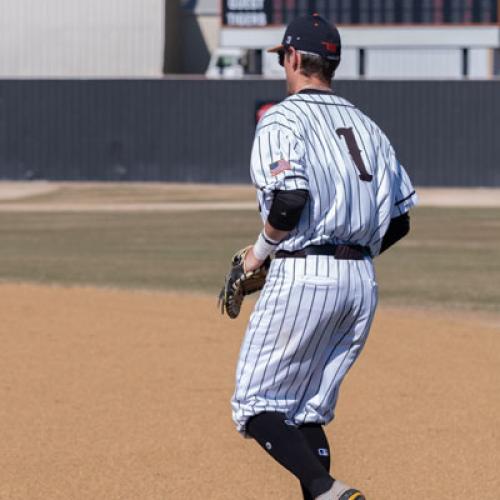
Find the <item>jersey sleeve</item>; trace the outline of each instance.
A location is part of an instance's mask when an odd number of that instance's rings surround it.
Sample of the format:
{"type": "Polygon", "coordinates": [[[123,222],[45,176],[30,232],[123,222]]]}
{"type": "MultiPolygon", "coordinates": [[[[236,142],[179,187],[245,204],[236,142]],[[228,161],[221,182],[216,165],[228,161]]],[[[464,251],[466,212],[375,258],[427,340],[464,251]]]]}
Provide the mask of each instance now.
{"type": "Polygon", "coordinates": [[[411,208],[417,204],[418,198],[412,183],[404,167],[400,164],[392,147],[390,147],[390,158],[391,168],[393,172],[392,183],[393,202],[391,209],[391,219],[398,217],[408,212],[411,208]]]}
{"type": "Polygon", "coordinates": [[[257,129],[253,145],[251,159],[251,177],[256,188],[267,192],[281,190],[309,189],[309,181],[304,160],[304,147],[296,133],[288,126],[278,122],[263,125],[257,129]]]}
{"type": "Polygon", "coordinates": [[[395,218],[408,212],[411,208],[417,204],[418,200],[417,194],[407,173],[402,165],[397,161],[397,167],[396,174],[394,178],[394,201],[391,213],[391,218],[395,218]]]}

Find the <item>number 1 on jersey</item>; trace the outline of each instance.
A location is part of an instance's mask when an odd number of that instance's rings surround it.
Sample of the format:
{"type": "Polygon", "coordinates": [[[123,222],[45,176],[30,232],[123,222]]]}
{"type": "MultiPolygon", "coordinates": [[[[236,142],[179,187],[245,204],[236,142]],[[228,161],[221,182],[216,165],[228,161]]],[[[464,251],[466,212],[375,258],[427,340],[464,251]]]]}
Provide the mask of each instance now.
{"type": "Polygon", "coordinates": [[[356,139],[353,132],[352,128],[340,128],[336,130],[339,137],[344,137],[347,144],[349,152],[356,166],[360,173],[359,178],[363,181],[369,182],[372,181],[373,177],[366,169],[364,162],[361,156],[361,151],[358,146],[356,139]]]}

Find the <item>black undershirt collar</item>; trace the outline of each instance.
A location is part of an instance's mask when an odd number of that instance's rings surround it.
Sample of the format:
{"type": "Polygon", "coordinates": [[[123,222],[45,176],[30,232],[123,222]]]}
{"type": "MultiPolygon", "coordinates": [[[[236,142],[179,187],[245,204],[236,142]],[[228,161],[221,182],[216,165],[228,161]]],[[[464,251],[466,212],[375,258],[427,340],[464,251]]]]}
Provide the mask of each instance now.
{"type": "Polygon", "coordinates": [[[316,89],[303,89],[299,91],[298,94],[319,94],[334,95],[334,92],[330,90],[331,91],[326,90],[316,89]]]}

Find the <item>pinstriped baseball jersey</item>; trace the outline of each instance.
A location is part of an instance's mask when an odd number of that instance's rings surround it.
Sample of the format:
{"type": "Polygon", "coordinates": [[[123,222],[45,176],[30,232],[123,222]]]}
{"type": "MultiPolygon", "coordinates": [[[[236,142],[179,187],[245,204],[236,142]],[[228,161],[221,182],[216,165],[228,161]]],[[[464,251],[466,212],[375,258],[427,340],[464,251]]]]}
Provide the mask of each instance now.
{"type": "Polygon", "coordinates": [[[266,221],[273,199],[273,190],[307,189],[310,193],[310,198],[297,227],[278,249],[292,251],[310,245],[347,242],[370,247],[373,256],[379,253],[382,238],[388,227],[390,219],[408,211],[416,202],[416,194],[405,170],[400,164],[388,139],[378,126],[348,101],[333,94],[307,92],[291,96],[269,110],[258,124],[251,159],[251,177],[257,188],[262,217],[266,221]]]}
{"type": "MultiPolygon", "coordinates": [[[[332,420],[342,380],[363,349],[375,312],[378,296],[372,257],[367,256],[362,260],[342,260],[326,255],[310,255],[305,258],[279,258],[272,261],[267,279],[250,319],[240,353],[236,375],[236,387],[232,400],[233,418],[239,431],[244,433],[248,419],[261,412],[274,411],[286,414],[289,421],[297,426],[306,423],[326,424],[332,420]]],[[[404,169],[399,163],[387,138],[373,122],[347,101],[332,94],[309,91],[291,96],[268,111],[257,127],[251,161],[251,175],[258,192],[262,218],[266,222],[272,202],[274,190],[309,190],[309,199],[296,228],[277,248],[289,251],[298,250],[310,245],[345,243],[369,246],[373,257],[377,255],[390,220],[408,211],[416,202],[415,191],[404,169]]]]}

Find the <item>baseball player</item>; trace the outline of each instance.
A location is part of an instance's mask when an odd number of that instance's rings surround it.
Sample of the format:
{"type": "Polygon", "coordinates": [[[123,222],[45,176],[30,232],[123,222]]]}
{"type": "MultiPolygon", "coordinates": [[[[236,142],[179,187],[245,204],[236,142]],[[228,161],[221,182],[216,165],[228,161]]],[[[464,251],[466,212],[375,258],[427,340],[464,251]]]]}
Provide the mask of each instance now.
{"type": "Polygon", "coordinates": [[[331,79],[340,61],[341,43],[337,29],[318,15],[297,18],[287,27],[282,44],[269,51],[277,53],[285,70],[289,96],[266,113],[257,126],[251,159],[251,176],[257,190],[264,227],[242,264],[247,272],[259,268],[270,254],[274,255],[263,289],[248,324],[237,367],[236,386],[232,401],[233,418],[240,432],[255,439],[270,455],[299,479],[305,499],[332,500],[365,499],[360,491],[337,480],[330,473],[330,448],[322,427],[332,420],[342,380],[362,351],[372,322],[377,302],[377,287],[373,264],[374,258],[409,232],[408,211],[417,201],[415,192],[388,139],[376,124],[349,102],[331,92],[331,79]]]}

